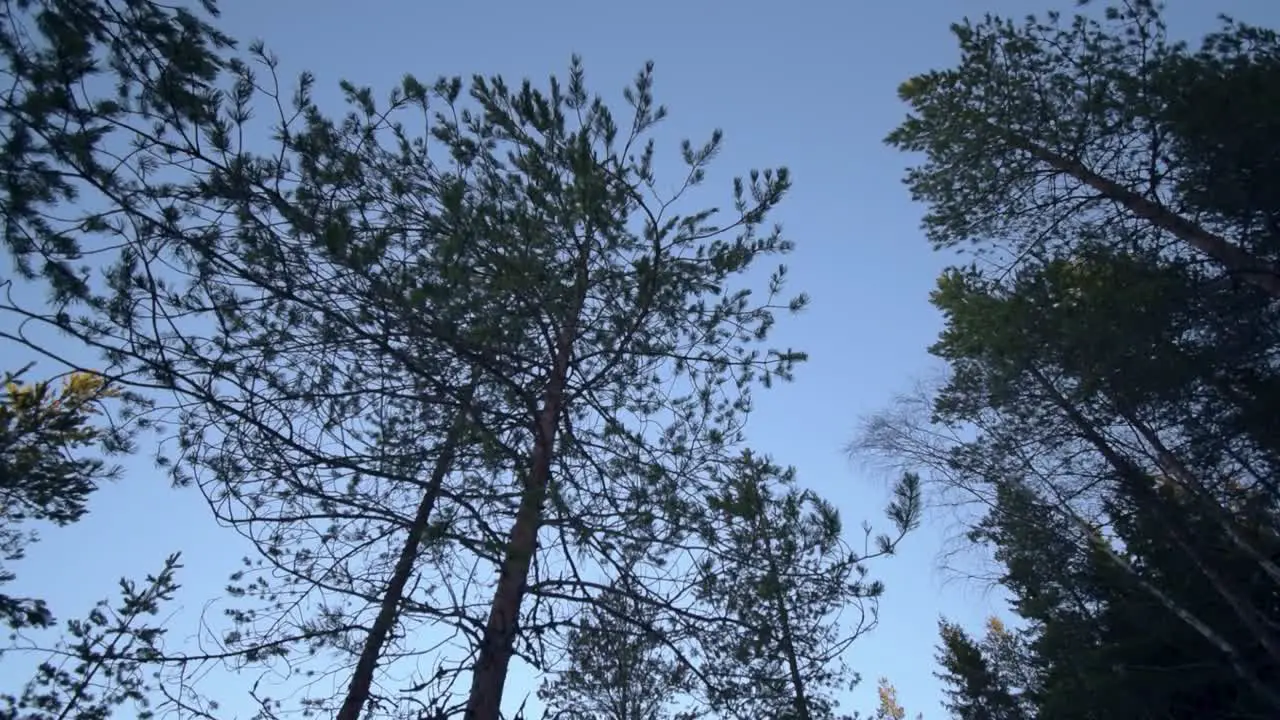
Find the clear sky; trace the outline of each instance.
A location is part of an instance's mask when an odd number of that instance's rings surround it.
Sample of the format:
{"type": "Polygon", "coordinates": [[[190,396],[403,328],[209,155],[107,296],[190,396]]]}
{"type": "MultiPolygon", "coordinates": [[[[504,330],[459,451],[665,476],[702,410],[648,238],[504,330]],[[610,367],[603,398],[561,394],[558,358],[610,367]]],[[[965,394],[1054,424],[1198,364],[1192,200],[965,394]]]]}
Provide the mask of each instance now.
{"type": "MultiPolygon", "coordinates": [[[[311,69],[325,91],[344,78],[385,92],[407,71],[426,81],[442,75],[501,74],[511,80],[563,73],[572,52],[583,54],[591,89],[613,100],[646,59],[656,60],[656,97],[672,111],[664,135],[702,138],[716,126],[726,130],[726,143],[712,182],[749,168],[786,164],[792,169],[796,187],[778,215],[799,247],[789,263],[794,287],[812,295],[810,310],[780,325],[778,340],[812,354],[795,382],[763,394],[748,429],[753,445],[798,468],[800,480],[836,501],[853,531],[864,518],[878,523],[886,494],[885,478],[849,460],[842,451],[860,416],[880,408],[933,365],[925,351],[940,325],[926,297],[947,258],[932,252],[917,228],[922,209],[912,204],[899,178],[908,159],[880,142],[905,112],[894,91],[910,74],[952,64],[957,56],[947,25],[963,16],[992,12],[1017,15],[1053,8],[1071,11],[1072,0],[898,0],[894,2],[671,0],[623,3],[576,0],[429,3],[404,0],[271,0],[223,0],[225,30],[242,41],[261,37],[282,58],[285,77],[311,69]]],[[[169,550],[184,550],[187,613],[218,591],[242,550],[230,534],[215,527],[194,492],[171,490],[145,460],[137,460],[123,482],[94,497],[91,517],[79,526],[50,533],[20,567],[21,587],[42,593],[67,615],[111,590],[116,578],[154,570],[169,550]]],[[[946,528],[933,522],[907,541],[899,557],[874,564],[873,573],[887,584],[879,628],[855,647],[847,659],[865,678],[844,708],[865,710],[874,706],[874,678],[888,675],[911,714],[921,710],[929,720],[944,717],[933,657],[939,614],[975,627],[1000,604],[979,588],[951,582],[936,569],[946,528]]],[[[1169,18],[1175,34],[1196,37],[1219,11],[1262,24],[1280,22],[1280,6],[1267,0],[1173,0],[1169,18]]],[[[533,687],[529,678],[512,677],[508,697],[517,700],[533,687]]],[[[7,368],[14,365],[10,348],[0,348],[7,368]]],[[[57,369],[42,362],[40,375],[57,369]]]]}

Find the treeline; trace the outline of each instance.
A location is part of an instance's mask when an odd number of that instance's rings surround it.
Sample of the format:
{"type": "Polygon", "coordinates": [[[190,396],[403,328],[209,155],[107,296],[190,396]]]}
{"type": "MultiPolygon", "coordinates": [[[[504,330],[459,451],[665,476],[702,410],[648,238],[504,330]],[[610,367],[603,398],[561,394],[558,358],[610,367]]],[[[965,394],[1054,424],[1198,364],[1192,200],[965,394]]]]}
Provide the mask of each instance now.
{"type": "Polygon", "coordinates": [[[949,369],[940,385],[870,420],[859,447],[925,470],[950,499],[974,511],[966,540],[991,551],[1020,624],[975,635],[943,622],[940,659],[953,717],[965,720],[1276,717],[1280,712],[1280,514],[1280,374],[1280,40],[1273,31],[1225,20],[1195,48],[1170,41],[1156,5],[1132,1],[1097,18],[1057,18],[1019,23],[994,18],[954,27],[963,56],[957,68],[916,76],[900,88],[912,114],[888,139],[893,146],[924,155],[906,179],[915,197],[927,205],[926,232],[936,247],[968,246],[978,259],[944,272],[931,299],[946,320],[933,352],[949,369]]]}
{"type": "MultiPolygon", "coordinates": [[[[943,383],[868,421],[854,448],[902,464],[883,536],[850,538],[830,501],[805,488],[793,469],[750,450],[742,431],[755,393],[792,378],[804,353],[770,344],[772,327],[807,301],[784,287],[790,239],[770,219],[791,186],[787,169],[753,170],[731,184],[727,213],[688,205],[722,139],[679,147],[681,185],[657,179],[652,129],[665,118],[646,66],[616,104],[589,92],[580,62],[543,86],[484,77],[405,81],[384,96],[344,83],[348,112],[333,117],[310,98],[315,78],[281,79],[265,46],[242,48],[216,29],[216,5],[177,9],[147,0],[51,0],[5,4],[0,44],[11,89],[4,97],[2,214],[11,267],[0,334],[60,362],[24,328],[52,328],[101,357],[57,383],[10,378],[0,408],[0,545],[12,561],[43,531],[90,511],[93,490],[113,477],[108,456],[171,437],[178,449],[159,463],[254,549],[219,600],[218,647],[198,651],[166,644],[162,609],[177,593],[179,559],[75,621],[38,599],[0,595],[0,617],[19,634],[52,639],[30,684],[2,693],[0,718],[233,715],[498,719],[513,662],[538,671],[547,718],[849,718],[836,701],[856,676],[841,657],[874,624],[882,591],[867,563],[889,554],[920,520],[923,485],[967,510],[967,542],[991,550],[1019,623],[992,622],[981,635],[942,621],[938,667],[956,719],[1254,717],[1280,713],[1277,363],[1280,164],[1280,42],[1272,32],[1227,21],[1195,49],[1168,41],[1157,6],[1139,1],[1090,17],[958,24],[961,64],[904,83],[910,115],[888,140],[920,161],[906,178],[937,248],[974,247],[977,260],[945,271],[932,298],[946,324],[931,352],[948,366],[943,383]],[[216,697],[194,680],[217,664],[246,679],[244,697],[216,697]],[[304,680],[265,695],[255,681],[290,673],[304,680]],[[777,267],[762,288],[743,279],[770,261],[777,267]],[[270,147],[241,145],[265,126],[270,147]]],[[[901,720],[907,713],[886,681],[873,716],[901,720]]]]}

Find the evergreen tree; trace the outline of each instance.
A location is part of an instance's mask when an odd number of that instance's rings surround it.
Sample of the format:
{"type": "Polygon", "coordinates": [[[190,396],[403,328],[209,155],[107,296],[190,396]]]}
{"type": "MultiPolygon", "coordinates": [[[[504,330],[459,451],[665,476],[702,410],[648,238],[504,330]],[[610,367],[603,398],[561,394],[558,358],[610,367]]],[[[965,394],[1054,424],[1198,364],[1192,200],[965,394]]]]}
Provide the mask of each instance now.
{"type": "MultiPolygon", "coordinates": [[[[59,390],[50,382],[23,383],[21,377],[30,367],[6,376],[0,398],[0,550],[6,563],[21,560],[29,543],[38,539],[34,530],[24,530],[32,521],[64,526],[82,518],[88,511],[88,499],[101,483],[111,480],[117,472],[98,457],[85,457],[85,451],[121,438],[93,422],[101,412],[102,400],[120,394],[99,376],[87,373],[70,373],[59,390]]],[[[43,600],[14,598],[0,593],[0,617],[9,628],[46,627],[53,623],[53,615],[43,600]]],[[[0,567],[0,583],[9,583],[16,577],[10,569],[0,567]]]]}
{"type": "MultiPolygon", "coordinates": [[[[398,332],[354,372],[397,373],[450,407],[460,407],[484,465],[447,480],[454,516],[444,515],[440,540],[497,566],[493,600],[476,647],[467,717],[496,718],[508,668],[516,652],[541,665],[539,636],[562,625],[562,606],[594,602],[601,584],[577,568],[612,568],[620,527],[646,540],[649,563],[680,551],[700,510],[689,498],[693,489],[706,484],[722,450],[737,443],[750,385],[788,375],[799,355],[756,350],[778,310],[799,309],[804,299],[777,304],[783,276],[777,274],[762,305],[732,282],[756,258],[789,249],[777,232],[757,237],[757,228],[788,186],[786,172],[763,173],[735,186],[736,215],[721,229],[702,210],[684,218],[669,214],[670,198],[652,199],[651,149],[631,154],[666,111],[653,103],[647,69],[627,94],[634,115],[620,127],[604,103],[587,95],[581,68],[575,64],[565,87],[553,80],[548,94],[477,77],[470,92],[479,110],[436,114],[433,138],[451,152],[456,168],[437,167],[425,154],[427,145],[401,141],[394,125],[383,150],[340,133],[310,110],[309,130],[297,143],[306,170],[294,197],[308,209],[299,219],[324,218],[325,250],[286,256],[275,251],[276,233],[262,234],[240,248],[266,277],[286,278],[285,265],[264,273],[269,263],[313,263],[301,274],[315,277],[334,265],[351,280],[352,306],[377,317],[342,317],[344,344],[398,332]],[[451,377],[440,373],[450,367],[474,378],[483,399],[460,403],[451,377]],[[345,165],[389,173],[379,179],[332,177],[320,169],[345,165]],[[649,438],[626,417],[663,417],[664,434],[649,438]],[[362,193],[338,211],[314,201],[357,188],[362,193]],[[689,391],[668,395],[671,377],[685,377],[689,391]],[[405,232],[402,224],[412,216],[427,233],[405,232]],[[378,210],[381,224],[370,225],[367,207],[378,210]],[[428,353],[443,359],[428,368],[420,360],[428,353]],[[410,355],[398,347],[401,337],[415,349],[410,355]],[[417,266],[411,274],[401,268],[405,257],[417,266]],[[359,147],[364,155],[353,158],[345,147],[359,147]]],[[[458,104],[462,82],[441,80],[430,92],[410,80],[392,102],[458,104]]],[[[706,147],[685,147],[690,185],[699,183],[719,143],[719,134],[706,147]]],[[[416,607],[464,627],[475,621],[435,600],[416,607]]],[[[303,287],[310,308],[333,302],[334,285],[303,287]]],[[[354,117],[379,117],[367,93],[351,89],[354,117]]],[[[637,582],[650,604],[668,604],[661,586],[637,582]]],[[[298,290],[282,287],[280,310],[294,305],[298,290]]],[[[418,452],[430,453],[431,430],[419,433],[418,452]]]]}
{"type": "MultiPolygon", "coordinates": [[[[612,576],[621,535],[645,546],[645,564],[658,569],[702,545],[694,534],[717,482],[714,471],[738,444],[752,386],[787,378],[802,355],[764,347],[777,313],[799,311],[805,299],[783,297],[781,266],[758,301],[739,279],[760,258],[787,252],[791,243],[763,224],[791,183],[785,170],[757,172],[734,183],[732,215],[718,223],[711,210],[675,215],[679,197],[702,181],[721,139],[682,149],[689,176],[674,198],[658,192],[645,135],[666,113],[653,102],[648,69],[626,94],[632,114],[620,124],[603,101],[588,95],[576,61],[567,83],[511,88],[500,78],[472,80],[467,108],[461,79],[443,79],[428,88],[409,77],[382,108],[367,89],[345,86],[351,114],[331,120],[310,100],[311,77],[300,80],[291,108],[279,103],[281,147],[260,152],[234,145],[249,117],[274,103],[245,62],[215,64],[232,86],[153,128],[130,126],[137,172],[114,175],[106,213],[91,209],[50,234],[89,224],[117,242],[101,279],[58,297],[77,302],[83,314],[10,307],[103,351],[115,376],[176,395],[180,462],[171,464],[175,479],[201,488],[218,518],[243,532],[260,551],[234,579],[219,659],[264,671],[296,654],[350,658],[353,676],[342,698],[304,698],[309,709],[354,718],[365,708],[387,710],[404,688],[378,688],[395,661],[422,653],[403,641],[418,628],[456,629],[465,642],[409,695],[423,706],[458,710],[449,689],[461,672],[473,676],[467,717],[494,718],[513,656],[542,666],[543,638],[560,630],[579,605],[593,605],[612,576]],[[493,568],[492,603],[484,615],[457,591],[484,582],[493,568]],[[417,110],[428,120],[428,135],[412,138],[399,118],[417,110]],[[166,168],[165,183],[149,181],[158,164],[166,168]]],[[[708,633],[725,631],[681,588],[695,579],[663,570],[667,580],[634,584],[642,600],[708,633]]],[[[95,166],[70,165],[68,175],[93,184],[95,166]]],[[[252,52],[269,74],[275,60],[258,46],[252,52]]],[[[199,657],[175,656],[164,659],[186,666],[199,657]]],[[[263,713],[277,712],[278,701],[265,698],[263,713]]]]}
{"type": "Polygon", "coordinates": [[[1034,691],[1025,678],[1031,669],[1025,647],[996,618],[989,620],[987,632],[980,641],[976,641],[957,625],[944,621],[940,622],[940,653],[938,659],[943,671],[938,676],[946,684],[949,701],[947,708],[957,720],[1020,720],[1035,717],[1028,696],[1034,691]]]}
{"type": "MultiPolygon", "coordinates": [[[[63,637],[47,648],[29,633],[56,628],[54,612],[42,598],[21,598],[0,592],[0,618],[12,631],[13,645],[0,652],[12,662],[18,658],[42,657],[32,678],[21,688],[0,695],[0,719],[40,720],[69,717],[106,718],[122,706],[133,706],[139,717],[150,717],[148,694],[156,690],[146,658],[157,651],[165,628],[151,620],[176,593],[177,554],[167,558],[161,572],[140,584],[122,579],[119,603],[101,602],[84,618],[67,621],[63,637]]],[[[6,375],[0,395],[0,551],[6,564],[22,559],[29,544],[39,539],[31,523],[64,526],[84,518],[93,492],[118,473],[92,450],[118,451],[127,449],[128,428],[100,426],[104,402],[123,394],[100,375],[86,372],[68,373],[59,387],[50,381],[24,382],[21,378],[32,366],[6,375]]],[[[0,583],[12,582],[17,576],[9,566],[0,568],[0,583]]]]}
{"type": "Polygon", "coordinates": [[[567,666],[544,679],[538,695],[547,707],[547,717],[568,720],[674,720],[699,717],[698,713],[678,711],[682,698],[687,705],[693,672],[670,649],[672,631],[660,625],[665,620],[653,607],[636,600],[638,589],[620,587],[604,597],[565,635],[567,666]]]}
{"type": "Polygon", "coordinates": [[[555,717],[660,718],[736,717],[832,718],[836,707],[831,693],[858,682],[841,659],[847,647],[876,624],[881,583],[867,579],[867,560],[892,553],[901,539],[917,523],[920,504],[918,481],[911,475],[903,479],[888,510],[897,535],[875,537],[875,551],[858,552],[846,545],[838,512],[814,493],[797,488],[794,471],[747,452],[726,467],[721,492],[708,500],[711,512],[700,532],[706,547],[697,566],[697,593],[715,632],[674,624],[647,604],[635,602],[639,588],[610,588],[616,599],[570,633],[567,668],[540,691],[555,717]]]}
{"type": "MultiPolygon", "coordinates": [[[[949,320],[936,352],[949,361],[953,372],[934,405],[940,421],[975,428],[979,434],[933,456],[965,487],[991,486],[993,507],[969,537],[993,547],[1019,614],[1032,623],[1037,717],[1174,717],[1215,707],[1226,717],[1265,713],[1276,701],[1269,688],[1276,665],[1271,625],[1277,586],[1267,566],[1276,549],[1274,496],[1265,475],[1253,475],[1236,458],[1269,454],[1268,445],[1251,442],[1256,433],[1229,434],[1232,424],[1216,422],[1230,401],[1212,395],[1222,344],[1199,345],[1214,332],[1234,332],[1194,311],[1209,307],[1186,267],[1100,250],[1081,250],[1077,258],[1026,268],[1004,287],[973,270],[947,274],[935,299],[949,320]],[[1198,335],[1178,325],[1191,321],[1198,335]]],[[[982,666],[953,646],[954,661],[970,669],[955,672],[974,693],[959,709],[986,705],[982,666]]]]}
{"type": "MultiPolygon", "coordinates": [[[[45,280],[57,305],[92,296],[91,271],[79,265],[95,247],[83,244],[111,231],[121,205],[131,209],[136,201],[128,174],[120,172],[118,151],[125,147],[145,148],[139,137],[161,141],[205,122],[217,108],[216,82],[227,65],[225,55],[235,43],[208,22],[219,14],[215,0],[203,0],[195,7],[176,7],[151,0],[24,0],[5,4],[0,10],[0,58],[9,86],[0,103],[5,121],[1,136],[0,170],[6,179],[0,190],[0,213],[4,218],[4,238],[20,278],[45,280]],[[93,204],[100,198],[107,200],[106,212],[92,212],[65,224],[57,211],[76,203],[93,204]]],[[[152,156],[149,169],[158,169],[157,158],[152,156]]]]}
{"type": "MultiPolygon", "coordinates": [[[[1132,353],[1150,332],[1169,333],[1169,324],[1150,314],[1167,309],[1151,293],[1153,282],[1130,274],[1128,282],[1095,283],[1083,258],[1068,266],[1052,264],[1041,274],[1021,274],[1014,289],[1000,290],[973,275],[950,275],[937,298],[950,320],[936,351],[954,362],[955,376],[938,398],[939,417],[982,422],[980,439],[958,449],[951,461],[996,485],[997,506],[972,537],[992,544],[1007,571],[1003,581],[1016,592],[1018,612],[1043,624],[1040,641],[1050,646],[1067,641],[1066,659],[1042,679],[1046,704],[1056,697],[1077,713],[1082,703],[1068,699],[1082,692],[1107,699],[1108,712],[1130,717],[1140,708],[1156,717],[1184,704],[1186,691],[1200,686],[1202,704],[1213,693],[1211,675],[1201,669],[1196,676],[1207,685],[1176,684],[1184,699],[1160,706],[1150,685],[1126,708],[1115,692],[1101,693],[1098,683],[1109,684],[1125,646],[1116,631],[1135,643],[1156,630],[1144,625],[1158,618],[1162,638],[1191,633],[1187,653],[1200,656],[1215,650],[1225,670],[1267,704],[1275,702],[1267,688],[1274,661],[1268,615],[1277,586],[1267,570],[1274,543],[1274,531],[1258,532],[1258,522],[1274,526],[1274,507],[1268,499],[1251,510],[1228,499],[1244,486],[1224,483],[1237,469],[1223,457],[1195,457],[1192,444],[1174,446],[1162,438],[1196,437],[1204,422],[1176,404],[1188,390],[1170,381],[1170,351],[1132,353]],[[1163,357],[1168,364],[1162,376],[1153,365],[1163,357]],[[1144,293],[1148,300],[1139,306],[1134,295],[1144,293]],[[1048,292],[1045,283],[1063,283],[1048,292]]],[[[1164,667],[1178,656],[1175,652],[1146,650],[1142,667],[1164,667]]],[[[1258,499],[1270,494],[1260,482],[1243,491],[1258,499]]],[[[1129,675],[1120,689],[1136,691],[1142,679],[1129,675]]],[[[1147,675],[1158,680],[1171,676],[1166,672],[1147,675]]]]}
{"type": "MultiPolygon", "coordinates": [[[[21,0],[0,6],[0,65],[8,83],[0,107],[4,120],[0,133],[0,213],[8,258],[0,335],[6,342],[30,346],[32,335],[24,330],[33,323],[59,329],[73,326],[73,307],[98,304],[102,280],[86,262],[111,243],[99,244],[140,201],[130,170],[140,170],[149,183],[159,163],[137,142],[141,137],[166,138],[208,118],[217,101],[215,85],[235,44],[208,21],[219,14],[214,0],[181,7],[147,0],[21,0]],[[31,302],[42,290],[47,291],[48,303],[31,302]]],[[[93,490],[116,475],[90,448],[109,454],[132,449],[133,432],[150,426],[150,419],[136,412],[150,403],[144,394],[130,390],[131,380],[117,373],[118,359],[108,358],[100,372],[75,371],[60,390],[48,382],[27,383],[8,375],[0,417],[0,473],[5,497],[1,533],[6,558],[14,561],[35,535],[22,528],[31,521],[61,525],[74,522],[90,510],[93,490]],[[105,427],[94,422],[103,396],[114,396],[119,410],[105,427]]],[[[44,637],[59,630],[52,611],[39,598],[2,597],[0,614],[19,633],[6,655],[12,659],[47,653],[30,682],[4,696],[0,716],[18,718],[105,717],[131,704],[137,717],[150,717],[149,701],[160,697],[151,661],[161,655],[162,626],[151,619],[176,592],[177,554],[144,583],[122,580],[119,602],[100,602],[83,618],[66,621],[62,636],[47,644],[44,637]]]]}
{"type": "Polygon", "coordinates": [[[1192,215],[1257,256],[1275,258],[1280,249],[1276,228],[1277,153],[1280,134],[1274,100],[1280,71],[1280,40],[1274,30],[1249,26],[1225,18],[1221,29],[1207,36],[1195,54],[1177,54],[1161,65],[1154,79],[1159,100],[1158,127],[1169,146],[1169,155],[1174,159],[1172,179],[1185,214],[1192,215]]]}
{"type": "Polygon", "coordinates": [[[967,538],[990,549],[1027,629],[1021,651],[1005,653],[990,635],[980,643],[945,625],[943,658],[956,716],[1066,718],[1261,717],[1280,711],[1275,685],[1280,650],[1274,628],[1280,570],[1277,566],[1276,432],[1258,404],[1276,398],[1277,260],[1267,187],[1273,113],[1250,101],[1225,102],[1274,74],[1275,34],[1228,21],[1194,53],[1165,39],[1158,4],[1130,3],[1095,18],[1014,23],[996,17],[955,27],[963,55],[959,67],[914,78],[901,91],[914,113],[889,139],[900,148],[925,152],[926,161],[907,176],[914,194],[929,205],[925,228],[936,245],[977,244],[998,262],[948,270],[933,297],[947,324],[932,352],[948,363],[947,379],[927,401],[928,420],[895,411],[871,422],[860,446],[934,469],[930,476],[982,505],[967,538]]]}
{"type": "MultiPolygon", "coordinates": [[[[886,677],[878,680],[877,692],[879,703],[873,716],[873,720],[906,720],[907,716],[905,708],[898,703],[896,689],[886,677]]],[[[923,720],[923,714],[918,714],[914,720],[923,720]]]]}
{"type": "Polygon", "coordinates": [[[920,501],[918,481],[913,475],[904,476],[886,513],[895,527],[894,534],[878,536],[860,552],[844,543],[839,512],[812,492],[796,488],[794,470],[779,467],[767,459],[746,453],[727,469],[733,476],[711,506],[722,515],[721,524],[708,534],[707,544],[723,548],[702,563],[700,593],[747,631],[709,636],[702,653],[707,657],[707,672],[714,676],[710,706],[733,717],[770,717],[812,720],[834,717],[833,692],[858,682],[841,660],[846,648],[876,624],[882,583],[868,579],[867,560],[892,554],[898,543],[919,521],[920,501]],[[853,624],[842,613],[857,614],[853,624]]]}
{"type": "MultiPolygon", "coordinates": [[[[1079,14],[1065,21],[1057,12],[1020,23],[997,17],[952,26],[963,56],[957,68],[914,76],[899,90],[913,114],[888,137],[893,147],[926,154],[926,161],[910,171],[906,180],[916,198],[929,204],[924,228],[936,246],[995,242],[1007,261],[1050,250],[1064,238],[1088,234],[1105,239],[1115,227],[1144,228],[1167,234],[1188,255],[1204,257],[1275,298],[1280,296],[1280,276],[1272,249],[1252,247],[1201,220],[1192,207],[1183,208],[1179,164],[1206,160],[1198,140],[1180,141],[1167,130],[1190,130],[1212,123],[1210,104],[1167,97],[1182,79],[1170,80],[1170,69],[1189,54],[1182,45],[1168,41],[1158,2],[1140,0],[1108,8],[1102,21],[1079,14]],[[1198,124],[1185,110],[1204,114],[1198,124]]],[[[1252,39],[1273,47],[1258,50],[1259,57],[1274,52],[1274,38],[1267,32],[1245,26],[1230,26],[1219,36],[1209,38],[1206,55],[1244,57],[1252,39]]],[[[1187,93],[1204,92],[1191,85],[1187,93]]]]}
{"type": "MultiPolygon", "coordinates": [[[[167,556],[159,572],[139,582],[121,578],[118,601],[101,600],[81,618],[66,620],[61,636],[49,646],[27,637],[22,631],[14,635],[14,644],[2,653],[9,663],[34,656],[41,658],[35,665],[33,677],[20,687],[0,692],[0,718],[7,720],[60,720],[71,717],[99,720],[124,714],[146,720],[158,716],[160,706],[182,707],[182,686],[172,687],[156,674],[157,659],[165,656],[166,627],[161,614],[174,599],[179,588],[175,576],[182,567],[178,553],[167,556]]],[[[216,703],[208,709],[217,711],[216,703]]]]}

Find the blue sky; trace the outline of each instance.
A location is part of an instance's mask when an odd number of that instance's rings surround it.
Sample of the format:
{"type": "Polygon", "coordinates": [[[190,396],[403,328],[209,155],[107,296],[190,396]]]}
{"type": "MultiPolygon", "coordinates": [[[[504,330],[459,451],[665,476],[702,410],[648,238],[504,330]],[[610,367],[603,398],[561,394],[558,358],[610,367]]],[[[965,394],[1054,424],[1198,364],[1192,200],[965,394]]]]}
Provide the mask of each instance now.
{"type": "MultiPolygon", "coordinates": [[[[848,460],[843,451],[860,416],[880,408],[934,365],[925,352],[940,326],[926,296],[948,258],[932,252],[917,228],[922,209],[911,202],[899,179],[908,159],[880,142],[905,112],[895,96],[896,85],[914,73],[954,63],[955,51],[947,25],[969,13],[1023,14],[1055,7],[1069,12],[1071,0],[900,0],[896,2],[761,2],[757,0],[621,3],[551,0],[536,3],[283,0],[256,3],[224,0],[224,29],[240,39],[262,38],[281,57],[284,76],[311,69],[323,91],[345,78],[385,92],[407,71],[426,81],[440,75],[501,74],[511,80],[562,73],[574,51],[584,57],[590,87],[613,101],[645,60],[656,60],[656,97],[672,111],[663,136],[702,138],[716,126],[726,130],[725,148],[710,182],[753,167],[789,165],[796,187],[778,215],[799,248],[789,260],[794,287],[812,295],[811,308],[780,326],[778,340],[812,354],[794,382],[763,395],[748,430],[754,446],[799,469],[800,481],[836,501],[852,529],[864,518],[877,523],[886,498],[886,478],[848,460]]],[[[76,527],[49,533],[21,569],[23,587],[42,592],[68,613],[107,592],[118,576],[154,570],[168,551],[182,549],[187,559],[185,604],[188,613],[221,588],[242,550],[226,532],[215,528],[195,493],[168,489],[161,475],[142,459],[130,462],[126,480],[95,497],[92,517],[76,527]]],[[[887,586],[879,628],[850,651],[849,664],[865,676],[846,709],[873,707],[875,677],[889,676],[909,712],[944,718],[933,659],[939,614],[975,627],[1000,604],[979,587],[950,582],[936,568],[947,527],[932,522],[908,540],[899,556],[872,566],[887,586]]],[[[1222,11],[1248,21],[1277,24],[1280,10],[1264,0],[1174,0],[1169,16],[1175,34],[1195,37],[1222,11]]],[[[508,697],[517,699],[532,687],[528,678],[512,677],[508,697]]]]}

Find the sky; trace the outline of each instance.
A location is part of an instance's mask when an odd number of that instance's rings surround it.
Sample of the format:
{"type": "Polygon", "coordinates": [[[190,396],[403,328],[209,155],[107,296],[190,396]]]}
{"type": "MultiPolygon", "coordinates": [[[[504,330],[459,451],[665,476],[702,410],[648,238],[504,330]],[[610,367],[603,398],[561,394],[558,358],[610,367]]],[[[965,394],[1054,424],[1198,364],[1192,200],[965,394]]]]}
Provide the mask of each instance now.
{"type": "MultiPolygon", "coordinates": [[[[261,38],[281,58],[284,77],[312,70],[322,99],[344,78],[385,93],[408,71],[425,80],[441,75],[500,74],[510,80],[564,73],[572,53],[583,55],[590,88],[620,102],[622,89],[648,59],[656,62],[655,95],[671,111],[662,136],[701,139],[717,126],[725,131],[725,146],[708,182],[721,182],[752,167],[789,166],[796,186],[777,214],[797,248],[788,262],[793,287],[812,296],[808,310],[779,324],[776,340],[811,354],[793,382],[762,394],[747,430],[751,445],[798,469],[799,481],[835,501],[852,530],[864,519],[881,524],[889,479],[882,471],[851,460],[844,451],[860,418],[883,407],[936,366],[926,353],[941,324],[926,298],[940,269],[954,258],[931,250],[918,227],[923,208],[913,203],[900,179],[911,158],[883,145],[882,139],[905,115],[895,88],[914,73],[952,65],[958,57],[947,26],[962,17],[990,12],[1017,16],[1053,8],[1070,11],[1071,0],[898,0],[894,2],[671,0],[629,3],[546,0],[537,3],[298,0],[223,0],[223,30],[242,40],[261,38]]],[[[169,489],[161,475],[143,458],[129,461],[125,479],[94,497],[91,517],[76,526],[49,533],[19,568],[22,586],[41,592],[59,607],[82,608],[108,590],[119,576],[153,572],[168,552],[181,549],[187,562],[184,618],[221,587],[243,550],[213,523],[195,492],[169,489]]],[[[910,713],[922,712],[927,720],[945,717],[934,660],[939,615],[975,629],[1003,603],[981,586],[957,581],[940,570],[939,554],[951,527],[935,517],[906,541],[897,557],[872,564],[872,573],[887,584],[878,628],[852,648],[846,660],[865,680],[846,700],[845,710],[873,709],[875,678],[887,676],[910,713]]],[[[1193,38],[1207,29],[1218,11],[1260,24],[1280,25],[1280,8],[1265,0],[1173,0],[1167,16],[1174,34],[1193,38]]],[[[508,684],[508,707],[536,686],[528,676],[514,676],[508,684]]],[[[1,347],[7,368],[18,354],[1,347]]]]}

